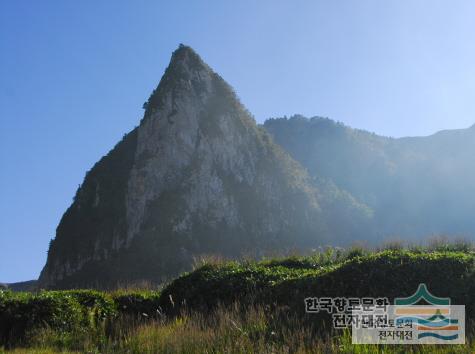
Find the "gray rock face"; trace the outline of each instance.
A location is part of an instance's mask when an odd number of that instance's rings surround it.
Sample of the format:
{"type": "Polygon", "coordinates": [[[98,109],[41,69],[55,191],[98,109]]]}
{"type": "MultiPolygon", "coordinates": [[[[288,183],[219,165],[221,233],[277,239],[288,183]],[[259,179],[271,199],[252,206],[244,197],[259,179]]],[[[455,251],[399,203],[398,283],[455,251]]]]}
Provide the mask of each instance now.
{"type": "MultiPolygon", "coordinates": [[[[165,75],[165,83],[172,81],[161,94],[161,103],[148,115],[139,128],[136,155],[136,163],[131,171],[127,194],[127,240],[128,244],[140,232],[147,213],[147,205],[159,199],[166,190],[181,190],[174,197],[181,200],[185,209],[176,212],[173,222],[173,231],[180,233],[193,233],[193,218],[198,222],[212,226],[221,223],[230,228],[239,228],[242,216],[233,185],[240,185],[254,189],[255,194],[260,193],[258,202],[270,205],[283,197],[282,192],[286,186],[277,181],[272,169],[264,170],[258,166],[276,158],[269,149],[279,150],[269,142],[262,142],[265,134],[258,130],[253,120],[237,100],[229,86],[216,74],[189,48],[181,48],[173,55],[171,67],[165,75]]],[[[270,233],[282,229],[286,216],[279,214],[266,213],[261,219],[261,232],[270,233]]],[[[305,184],[305,174],[301,171],[301,175],[285,183],[305,184]]],[[[316,200],[308,187],[308,203],[317,208],[316,200]]],[[[299,166],[293,164],[292,168],[299,170],[299,166]]]]}
{"type": "Polygon", "coordinates": [[[194,68],[191,62],[198,59],[189,57],[196,55],[187,49],[174,54],[173,69],[179,71],[179,77],[175,79],[171,88],[162,96],[163,104],[151,113],[139,128],[136,159],[144,162],[140,165],[136,164],[131,173],[128,185],[127,204],[128,242],[140,231],[141,223],[144,219],[147,203],[156,199],[166,190],[175,188],[184,183],[189,184],[190,190],[185,197],[188,209],[181,220],[175,220],[177,230],[190,231],[190,214],[211,209],[213,219],[222,219],[231,224],[237,225],[236,207],[230,196],[223,195],[223,184],[213,167],[214,163],[221,165],[228,171],[236,174],[237,178],[250,183],[255,173],[255,158],[251,155],[246,156],[238,151],[249,142],[248,150],[256,147],[251,141],[254,137],[244,136],[236,131],[236,123],[227,111],[215,117],[210,117],[208,107],[218,88],[214,85],[215,75],[204,64],[194,68]],[[215,119],[213,128],[220,132],[214,137],[208,133],[205,120],[215,119]],[[195,161],[200,161],[191,175],[183,176],[183,172],[195,161]]]}
{"type": "Polygon", "coordinates": [[[89,172],[73,203],[61,220],[56,239],[52,242],[47,263],[40,277],[40,287],[68,287],[133,281],[144,279],[158,282],[190,267],[194,257],[204,254],[215,253],[235,257],[245,254],[257,256],[267,251],[283,251],[290,248],[315,247],[322,243],[326,234],[326,227],[317,198],[316,190],[311,185],[305,171],[273,142],[267,133],[260,129],[226,82],[209,68],[194,51],[182,45],[174,54],[161,82],[148,101],[144,117],[139,127],[131,133],[89,172]]]}

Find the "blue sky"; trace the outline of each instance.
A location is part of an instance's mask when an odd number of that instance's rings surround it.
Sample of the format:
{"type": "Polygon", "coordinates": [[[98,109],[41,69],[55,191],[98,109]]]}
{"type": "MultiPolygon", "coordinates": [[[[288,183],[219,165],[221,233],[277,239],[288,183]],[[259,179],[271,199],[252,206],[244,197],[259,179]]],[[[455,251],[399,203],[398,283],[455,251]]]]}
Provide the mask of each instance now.
{"type": "Polygon", "coordinates": [[[89,168],[141,120],[143,103],[158,83],[173,50],[181,43],[190,45],[235,88],[242,101],[261,123],[265,118],[296,114],[327,116],[352,126],[391,136],[426,135],[442,129],[467,127],[475,123],[475,1],[404,0],[302,1],[289,0],[189,1],[111,1],[18,0],[0,2],[0,281],[11,282],[36,278],[45,262],[47,247],[62,214],[70,204],[74,193],[89,168]]]}

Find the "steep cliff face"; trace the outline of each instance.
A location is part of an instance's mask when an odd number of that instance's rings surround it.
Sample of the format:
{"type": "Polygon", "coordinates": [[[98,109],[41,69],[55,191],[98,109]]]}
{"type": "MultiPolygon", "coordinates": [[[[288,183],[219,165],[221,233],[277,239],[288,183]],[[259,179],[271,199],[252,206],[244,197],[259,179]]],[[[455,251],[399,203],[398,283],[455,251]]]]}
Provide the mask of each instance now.
{"type": "Polygon", "coordinates": [[[48,287],[60,283],[82,269],[85,264],[102,261],[110,258],[113,253],[118,251],[126,236],[127,228],[125,199],[127,191],[127,184],[134,161],[137,142],[137,129],[134,129],[120,142],[87,173],[83,183],[77,190],[73,203],[64,214],[56,230],[56,237],[50,243],[47,262],[40,275],[39,283],[41,287],[48,287]]]}
{"type": "Polygon", "coordinates": [[[267,133],[256,125],[255,121],[241,104],[228,84],[208,67],[190,47],[181,46],[173,54],[171,61],[159,85],[147,102],[145,114],[139,127],[124,137],[122,141],[88,173],[71,206],[64,215],[58,227],[55,240],[51,242],[47,263],[40,276],[40,287],[106,286],[140,280],[159,282],[190,267],[195,256],[206,254],[218,254],[234,257],[244,254],[256,256],[268,251],[282,251],[293,248],[315,247],[327,241],[328,227],[319,204],[320,195],[303,169],[274,143],[267,133]]]}

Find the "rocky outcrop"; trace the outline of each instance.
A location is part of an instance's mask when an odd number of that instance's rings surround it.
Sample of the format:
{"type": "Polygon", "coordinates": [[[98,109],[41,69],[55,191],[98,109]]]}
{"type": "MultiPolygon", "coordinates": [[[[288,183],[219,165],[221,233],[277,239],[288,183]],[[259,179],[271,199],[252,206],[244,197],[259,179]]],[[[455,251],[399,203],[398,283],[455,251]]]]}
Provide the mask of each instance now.
{"type": "Polygon", "coordinates": [[[257,257],[267,252],[282,252],[290,249],[314,247],[328,241],[328,227],[319,204],[319,193],[305,171],[278,146],[263,129],[257,126],[253,118],[239,101],[232,89],[220,76],[211,70],[191,48],[182,45],[173,54],[171,61],[159,85],[145,105],[146,110],[140,125],[89,171],[72,204],[60,222],[55,240],[51,243],[47,263],[40,276],[40,287],[109,286],[139,280],[159,282],[190,268],[195,258],[205,254],[218,254],[230,257],[248,256],[257,257]]]}

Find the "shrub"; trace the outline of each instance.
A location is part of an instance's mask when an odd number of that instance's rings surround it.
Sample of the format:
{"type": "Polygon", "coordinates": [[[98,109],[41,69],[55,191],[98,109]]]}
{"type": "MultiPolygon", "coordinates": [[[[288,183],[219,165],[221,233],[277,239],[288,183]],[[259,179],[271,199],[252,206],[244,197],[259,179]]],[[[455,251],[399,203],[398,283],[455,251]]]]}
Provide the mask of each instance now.
{"type": "MultiPolygon", "coordinates": [[[[344,255],[339,251],[329,250],[304,257],[291,257],[254,262],[217,262],[207,263],[190,273],[184,274],[165,287],[163,291],[125,290],[108,293],[89,290],[47,291],[35,294],[0,291],[0,345],[12,346],[27,342],[29,333],[36,333],[44,341],[53,340],[57,343],[75,343],[89,337],[100,338],[105,343],[109,337],[129,335],[137,326],[145,325],[151,319],[157,321],[173,321],[173,317],[186,319],[186,314],[209,315],[218,308],[227,308],[238,301],[244,310],[255,305],[273,314],[279,309],[287,309],[280,313],[285,317],[286,313],[296,315],[318,326],[323,331],[326,318],[305,315],[303,301],[307,297],[388,297],[391,302],[394,297],[409,296],[415,291],[420,283],[426,283],[430,291],[437,296],[451,297],[452,304],[465,304],[468,320],[475,312],[475,253],[471,251],[449,251],[445,247],[443,252],[419,248],[415,250],[394,249],[372,252],[359,248],[352,248],[344,255]]],[[[254,337],[255,327],[242,329],[254,337]]],[[[467,332],[472,324],[467,321],[467,332]]],[[[277,316],[275,323],[280,324],[277,316]]]]}
{"type": "Polygon", "coordinates": [[[161,316],[162,312],[160,305],[160,292],[156,291],[138,291],[134,292],[119,292],[112,296],[118,310],[121,314],[130,315],[136,317],[154,317],[161,316]]]}
{"type": "Polygon", "coordinates": [[[0,294],[0,344],[10,345],[16,343],[21,342],[29,332],[42,327],[49,327],[59,332],[69,332],[79,328],[84,321],[84,314],[79,303],[71,295],[65,294],[59,294],[52,292],[42,292],[38,294],[32,294],[22,293],[18,295],[10,292],[2,292],[0,294]]]}
{"type": "Polygon", "coordinates": [[[72,291],[60,292],[56,292],[59,294],[63,293],[72,296],[81,306],[84,317],[89,321],[88,325],[96,325],[100,321],[114,317],[118,314],[117,305],[110,295],[106,293],[93,290],[70,290],[72,291]]]}

